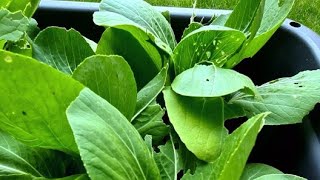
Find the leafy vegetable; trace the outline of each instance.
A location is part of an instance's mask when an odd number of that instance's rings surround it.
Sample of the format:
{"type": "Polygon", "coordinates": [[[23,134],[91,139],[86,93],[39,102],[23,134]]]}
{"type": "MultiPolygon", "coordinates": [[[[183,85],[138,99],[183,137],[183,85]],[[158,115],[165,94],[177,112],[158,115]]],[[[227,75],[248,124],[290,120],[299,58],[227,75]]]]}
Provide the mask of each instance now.
{"type": "Polygon", "coordinates": [[[248,164],[245,168],[241,177],[241,180],[253,180],[257,178],[265,175],[278,174],[282,174],[284,173],[277,169],[275,169],[275,168],[265,164],[254,163],[252,164],[248,164]]]}
{"type": "Polygon", "coordinates": [[[66,117],[65,112],[69,104],[79,93],[83,87],[80,83],[50,67],[31,58],[24,56],[0,50],[0,97],[1,101],[0,112],[0,129],[12,135],[16,138],[31,146],[61,150],[67,152],[74,153],[78,152],[71,129],[68,124],[66,117]]]}
{"type": "Polygon", "coordinates": [[[135,80],[132,72],[130,67],[122,57],[118,56],[110,56],[96,55],[88,58],[83,61],[73,73],[72,77],[80,82],[100,96],[106,100],[120,111],[126,118],[130,120],[134,113],[136,105],[137,96],[137,92],[135,80]]]}
{"type": "Polygon", "coordinates": [[[266,124],[269,125],[292,124],[302,122],[303,117],[307,115],[314,107],[320,100],[320,70],[316,70],[312,71],[305,71],[298,74],[292,77],[288,78],[283,78],[276,80],[270,82],[265,84],[258,87],[258,91],[262,98],[261,100],[257,99],[250,95],[240,94],[236,95],[230,102],[238,105],[243,107],[246,111],[247,115],[250,117],[256,114],[267,111],[272,112],[266,119],[266,124]]]}
{"type": "Polygon", "coordinates": [[[224,140],[227,135],[227,131],[224,125],[223,101],[221,97],[215,98],[197,98],[187,97],[181,96],[177,94],[169,88],[164,90],[164,97],[170,121],[181,139],[189,150],[195,154],[199,159],[204,160],[210,162],[214,161],[220,155],[222,146],[224,140]]]}
{"type": "Polygon", "coordinates": [[[181,42],[177,43],[170,24],[169,12],[161,13],[143,0],[102,0],[99,12],[95,12],[93,16],[94,24],[107,27],[97,43],[85,37],[75,30],[56,27],[48,27],[40,32],[36,21],[31,19],[39,0],[2,0],[0,6],[0,49],[0,63],[0,179],[54,179],[58,180],[81,179],[166,179],[171,180],[186,179],[243,180],[256,179],[304,179],[293,175],[284,174],[277,169],[264,164],[247,164],[247,160],[263,125],[277,125],[299,123],[314,107],[320,100],[320,70],[302,72],[290,78],[282,78],[256,87],[250,78],[231,69],[245,58],[253,56],[267,41],[282,23],[292,7],[294,0],[240,0],[234,11],[216,18],[209,25],[195,21],[195,13],[191,17],[189,27],[184,31],[181,42]],[[251,118],[239,126],[230,135],[224,123],[234,123],[231,119],[246,116],[251,118]]]}
{"type": "Polygon", "coordinates": [[[15,42],[19,40],[24,35],[27,30],[29,25],[29,21],[21,12],[17,12],[13,13],[5,9],[0,9],[0,40],[14,41],[15,42]]]}
{"type": "Polygon", "coordinates": [[[78,65],[87,57],[94,55],[94,53],[89,45],[80,33],[73,29],[67,30],[63,28],[53,27],[49,27],[39,33],[32,44],[33,48],[33,57],[67,74],[71,74],[78,65]],[[49,41],[50,38],[54,41],[49,41]]]}
{"type": "Polygon", "coordinates": [[[164,111],[159,104],[154,104],[147,106],[147,107],[144,111],[143,110],[132,123],[143,138],[147,135],[152,135],[152,140],[156,142],[161,142],[166,135],[167,135],[169,131],[167,126],[163,123],[162,118],[165,112],[164,111]]]}
{"type": "Polygon", "coordinates": [[[160,170],[161,179],[164,180],[176,180],[179,172],[182,168],[181,169],[181,164],[179,161],[178,153],[174,144],[172,140],[170,140],[164,145],[159,147],[160,151],[159,153],[155,154],[155,159],[158,166],[160,170]]]}
{"type": "Polygon", "coordinates": [[[215,65],[220,67],[240,48],[243,43],[245,39],[245,35],[241,32],[237,30],[231,29],[226,27],[209,25],[211,26],[204,26],[190,33],[180,41],[173,53],[173,58],[176,76],[185,70],[193,67],[197,63],[205,61],[212,61],[215,65]]]}
{"type": "Polygon", "coordinates": [[[16,140],[9,135],[1,131],[0,132],[0,168],[1,178],[8,178],[13,175],[18,176],[43,177],[51,178],[64,176],[65,172],[65,166],[63,160],[64,156],[60,153],[55,151],[29,147],[16,140]]]}
{"type": "Polygon", "coordinates": [[[80,153],[88,174],[90,178],[95,179],[160,179],[159,171],[156,164],[143,140],[135,129],[118,110],[106,101],[88,89],[86,88],[80,92],[79,96],[70,106],[67,111],[68,120],[73,131],[80,153]]]}
{"type": "Polygon", "coordinates": [[[227,95],[233,93],[242,89],[248,89],[249,94],[258,94],[256,89],[253,83],[250,78],[237,72],[233,70],[225,69],[217,67],[214,65],[205,66],[207,65],[195,65],[194,67],[185,71],[179,75],[175,78],[172,84],[172,88],[175,92],[184,96],[197,97],[219,97],[227,95]]]}
{"type": "Polygon", "coordinates": [[[2,0],[0,3],[0,8],[5,8],[12,12],[15,12],[21,10],[25,16],[30,17],[33,15],[36,10],[38,5],[40,1],[41,0],[2,0]]]}
{"type": "Polygon", "coordinates": [[[98,25],[110,27],[114,27],[120,29],[130,32],[133,36],[137,37],[138,34],[143,33],[147,34],[150,40],[156,44],[160,48],[170,54],[176,45],[175,37],[168,21],[163,17],[161,13],[155,10],[152,6],[145,2],[141,0],[128,0],[116,1],[102,0],[100,6],[100,11],[94,13],[94,22],[98,25]]]}
{"type": "Polygon", "coordinates": [[[264,119],[268,113],[263,113],[265,114],[260,114],[251,118],[243,124],[240,127],[227,137],[224,143],[221,154],[217,160],[212,163],[209,163],[199,167],[198,167],[193,176],[189,173],[184,176],[183,179],[211,179],[228,180],[239,179],[245,166],[247,160],[256,140],[256,138],[264,123],[264,119]]]}
{"type": "Polygon", "coordinates": [[[135,77],[137,84],[138,89],[140,89],[146,85],[160,70],[162,66],[162,59],[161,55],[153,44],[148,41],[149,37],[145,33],[141,32],[135,37],[128,32],[120,29],[109,28],[103,33],[98,45],[97,50],[97,54],[103,54],[110,55],[115,54],[123,56],[131,67],[135,77]]]}

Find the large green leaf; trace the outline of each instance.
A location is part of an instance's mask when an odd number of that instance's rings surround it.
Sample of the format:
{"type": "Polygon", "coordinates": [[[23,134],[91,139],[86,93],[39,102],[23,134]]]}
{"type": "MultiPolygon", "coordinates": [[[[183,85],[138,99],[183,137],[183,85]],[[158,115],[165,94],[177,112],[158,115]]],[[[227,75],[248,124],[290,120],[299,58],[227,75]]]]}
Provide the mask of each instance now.
{"type": "Polygon", "coordinates": [[[295,175],[287,174],[269,174],[271,175],[267,175],[261,176],[253,180],[308,180],[306,179],[295,175]]]}
{"type": "Polygon", "coordinates": [[[139,115],[156,97],[160,94],[164,87],[167,79],[168,70],[168,66],[165,66],[149,83],[138,92],[137,98],[137,102],[135,114],[132,119],[132,121],[133,121],[135,117],[139,115]]]}
{"type": "Polygon", "coordinates": [[[230,102],[241,106],[245,109],[248,116],[250,117],[260,113],[268,111],[272,113],[266,118],[266,124],[270,125],[293,124],[302,122],[303,117],[307,115],[314,107],[318,103],[320,102],[320,70],[316,70],[312,71],[305,71],[298,74],[292,77],[278,79],[262,85],[257,88],[260,95],[261,95],[262,99],[258,99],[253,97],[249,95],[241,94],[236,95],[230,102]]]}
{"type": "Polygon", "coordinates": [[[194,153],[199,159],[207,161],[213,161],[220,155],[221,151],[222,145],[227,135],[227,130],[224,126],[224,115],[223,100],[221,97],[213,98],[201,98],[187,97],[181,96],[175,93],[171,88],[164,89],[164,97],[169,119],[178,135],[182,141],[190,151],[194,153]]]}
{"type": "Polygon", "coordinates": [[[51,178],[64,176],[65,172],[64,159],[63,161],[64,156],[61,152],[57,152],[52,150],[48,150],[39,148],[33,148],[19,142],[6,133],[0,130],[0,179],[9,177],[14,175],[18,176],[23,176],[44,177],[51,178]]]}
{"type": "Polygon", "coordinates": [[[102,55],[96,55],[88,58],[83,61],[77,68],[73,73],[72,77],[80,82],[100,96],[106,100],[115,107],[129,120],[131,119],[134,113],[136,105],[137,95],[137,90],[135,81],[133,73],[130,68],[128,64],[121,56],[113,55],[108,56],[102,55]]]}
{"type": "Polygon", "coordinates": [[[209,25],[200,28],[190,33],[185,37],[181,41],[175,49],[173,53],[173,59],[176,76],[182,72],[187,69],[191,68],[197,63],[205,61],[210,61],[220,67],[232,56],[236,53],[237,50],[241,47],[243,43],[246,38],[244,34],[240,31],[225,27],[220,26],[209,25]]]}
{"type": "Polygon", "coordinates": [[[250,153],[255,143],[258,134],[262,127],[264,123],[264,119],[268,113],[264,113],[258,115],[251,118],[234,131],[233,133],[228,136],[224,142],[221,155],[219,157],[215,162],[206,164],[198,167],[192,176],[189,172],[183,176],[183,179],[192,180],[190,179],[205,180],[210,179],[217,180],[236,180],[240,179],[250,153]]]}
{"type": "Polygon", "coordinates": [[[123,30],[119,29],[112,28],[108,28],[103,34],[98,44],[97,50],[97,54],[103,54],[110,55],[114,54],[121,55],[129,64],[134,74],[137,84],[138,89],[140,89],[146,85],[160,70],[162,67],[162,59],[160,54],[156,47],[149,41],[149,37],[143,32],[137,33],[135,37],[129,33],[123,30]]]}
{"type": "Polygon", "coordinates": [[[155,9],[149,4],[142,0],[102,0],[99,12],[95,12],[93,16],[95,24],[109,27],[113,27],[124,30],[129,32],[136,37],[136,34],[144,33],[148,35],[150,40],[156,44],[160,48],[164,50],[170,54],[176,45],[175,37],[172,28],[168,22],[162,14],[155,9]]]}
{"type": "Polygon", "coordinates": [[[55,27],[49,27],[39,33],[32,44],[33,48],[33,57],[67,74],[71,74],[78,65],[86,58],[94,54],[94,53],[90,46],[85,39],[80,33],[73,29],[67,30],[63,28],[55,27]]]}
{"type": "Polygon", "coordinates": [[[180,170],[182,170],[181,161],[179,161],[179,158],[178,153],[174,144],[172,140],[171,139],[164,145],[159,147],[160,151],[160,152],[155,154],[155,159],[160,171],[161,179],[164,180],[177,180],[177,176],[180,170]]]}
{"type": "Polygon", "coordinates": [[[241,180],[253,180],[261,176],[271,174],[284,174],[281,171],[271,166],[264,164],[257,163],[253,163],[251,164],[247,164],[245,168],[241,177],[241,180]]]}
{"type": "Polygon", "coordinates": [[[168,134],[169,130],[166,124],[163,122],[162,118],[165,113],[166,112],[162,109],[160,105],[156,104],[152,104],[152,105],[147,106],[145,110],[140,113],[137,117],[132,123],[143,138],[147,135],[152,135],[152,140],[155,142],[159,142],[168,134]]]}
{"type": "Polygon", "coordinates": [[[114,107],[102,98],[97,95],[90,90],[86,88],[80,92],[79,96],[70,106],[67,111],[67,116],[72,129],[83,161],[88,174],[91,179],[160,179],[159,171],[150,151],[137,131],[123,115],[114,107]]]}
{"type": "Polygon", "coordinates": [[[21,11],[22,11],[25,16],[30,17],[33,15],[37,8],[40,1],[41,0],[1,0],[0,3],[0,8],[5,8],[12,12],[21,11]]]}
{"type": "Polygon", "coordinates": [[[68,105],[76,98],[83,87],[80,83],[52,68],[31,58],[0,50],[0,97],[1,101],[0,108],[0,129],[10,133],[11,135],[29,145],[55,149],[76,153],[78,152],[71,129],[70,128],[65,113],[68,105]]]}
{"type": "Polygon", "coordinates": [[[179,75],[175,78],[172,84],[172,89],[177,93],[184,96],[195,97],[218,97],[230,94],[240,90],[246,90],[250,94],[258,95],[258,94],[254,84],[253,83],[250,78],[233,70],[229,69],[220,68],[212,64],[208,66],[206,65],[196,65],[192,68],[185,71],[179,75]]]}
{"type": "Polygon", "coordinates": [[[17,41],[24,35],[27,30],[29,25],[29,21],[27,17],[26,17],[20,12],[18,12],[12,13],[5,9],[0,9],[0,40],[4,40],[16,42],[17,41]]]}

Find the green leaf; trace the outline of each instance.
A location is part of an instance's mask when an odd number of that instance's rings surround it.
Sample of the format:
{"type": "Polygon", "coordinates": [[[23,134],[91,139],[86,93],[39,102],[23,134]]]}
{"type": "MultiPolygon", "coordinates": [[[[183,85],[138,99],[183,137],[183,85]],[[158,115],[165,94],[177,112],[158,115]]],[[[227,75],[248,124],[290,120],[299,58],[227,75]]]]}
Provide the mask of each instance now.
{"type": "Polygon", "coordinates": [[[12,13],[5,9],[0,9],[0,40],[4,40],[16,42],[17,41],[21,38],[22,38],[26,31],[27,31],[29,24],[29,19],[26,17],[20,12],[18,12],[12,13]]]}
{"type": "Polygon", "coordinates": [[[173,53],[173,59],[176,76],[182,72],[187,69],[191,68],[197,63],[205,61],[210,61],[220,67],[232,56],[236,53],[236,52],[242,45],[246,38],[244,34],[240,31],[225,27],[220,26],[208,25],[200,28],[192,32],[179,42],[173,53]]]}
{"type": "Polygon", "coordinates": [[[62,153],[55,151],[38,148],[33,148],[21,143],[2,131],[0,131],[0,180],[3,177],[18,176],[18,175],[23,177],[27,176],[34,177],[44,177],[51,178],[64,176],[65,172],[64,162],[63,159],[64,157],[62,153]]]}
{"type": "Polygon", "coordinates": [[[262,98],[261,99],[257,99],[249,95],[239,94],[234,97],[230,102],[241,106],[246,110],[247,116],[251,117],[262,112],[272,112],[266,119],[266,125],[274,125],[291,124],[298,123],[302,122],[303,117],[307,115],[313,109],[316,104],[320,102],[320,70],[315,70],[313,71],[307,71],[301,72],[293,77],[283,78],[276,80],[270,82],[257,87],[258,91],[262,98]]]}
{"type": "MultiPolygon", "coordinates": [[[[61,178],[55,179],[53,180],[90,180],[87,174],[76,174],[78,175],[73,175],[61,178]]],[[[38,180],[46,180],[48,179],[43,179],[39,178],[41,179],[35,179],[38,180]]]]}
{"type": "Polygon", "coordinates": [[[181,38],[182,39],[187,36],[187,35],[200,28],[204,26],[200,23],[198,22],[191,22],[188,26],[183,32],[183,34],[181,38]]]}
{"type": "Polygon", "coordinates": [[[198,161],[199,163],[200,161],[193,153],[189,151],[183,142],[179,139],[178,143],[179,147],[178,151],[179,155],[179,160],[181,161],[183,172],[188,172],[188,171],[193,174],[195,172],[197,165],[198,161]]]}
{"type": "Polygon", "coordinates": [[[24,15],[28,17],[32,17],[32,16],[36,10],[40,1],[41,0],[1,0],[0,4],[0,8],[5,8],[12,12],[21,11],[22,11],[24,15]]]}
{"type": "Polygon", "coordinates": [[[128,64],[121,56],[113,55],[108,56],[102,55],[96,55],[88,58],[83,61],[75,70],[72,77],[77,80],[97,94],[106,100],[115,107],[129,120],[131,119],[134,113],[136,105],[137,95],[137,90],[135,81],[133,73],[130,68],[128,64]]]}
{"type": "Polygon", "coordinates": [[[168,22],[162,14],[155,9],[149,4],[142,0],[123,0],[119,1],[115,0],[102,0],[99,12],[95,12],[93,16],[95,24],[102,26],[113,27],[124,30],[130,32],[134,36],[142,32],[148,35],[151,41],[153,41],[157,46],[165,51],[170,54],[176,45],[175,37],[172,28],[168,22]]]}
{"type": "Polygon", "coordinates": [[[159,168],[161,177],[162,180],[177,180],[177,176],[180,170],[182,170],[181,162],[179,160],[178,153],[174,144],[172,140],[170,139],[171,140],[167,141],[165,145],[159,147],[160,151],[160,152],[155,154],[155,160],[159,168]]]}
{"type": "Polygon", "coordinates": [[[168,67],[169,66],[165,66],[149,83],[138,92],[137,98],[137,102],[136,107],[135,114],[131,120],[131,121],[135,121],[134,120],[149,104],[160,94],[164,87],[167,79],[168,67]]]}
{"type": "Polygon", "coordinates": [[[254,56],[266,43],[272,36],[281,25],[284,21],[289,13],[293,5],[295,0],[265,0],[265,4],[263,13],[261,21],[261,23],[255,23],[255,29],[258,29],[254,37],[250,37],[250,41],[247,42],[245,46],[237,56],[238,56],[228,62],[226,65],[227,68],[232,68],[242,60],[246,58],[254,56]]]}
{"type": "Polygon", "coordinates": [[[194,174],[192,175],[189,173],[185,174],[182,179],[197,179],[201,180],[208,179],[231,180],[236,180],[240,179],[242,173],[245,166],[250,153],[255,143],[258,134],[262,127],[264,123],[264,119],[268,113],[264,113],[258,115],[251,118],[243,124],[227,137],[224,143],[221,154],[217,160],[212,163],[208,163],[202,166],[198,166],[194,174]]]}
{"type": "Polygon", "coordinates": [[[79,96],[70,106],[67,111],[67,116],[75,137],[80,153],[82,161],[83,161],[88,174],[91,179],[160,179],[159,171],[155,162],[147,146],[137,131],[123,115],[114,107],[106,101],[86,88],[80,92],[79,96]]]}
{"type": "Polygon", "coordinates": [[[211,24],[212,25],[224,26],[230,16],[230,14],[223,14],[221,15],[217,16],[219,17],[214,18],[211,24]]]}
{"type": "Polygon", "coordinates": [[[253,180],[261,176],[271,174],[284,174],[281,171],[271,166],[264,164],[257,163],[253,163],[251,164],[247,164],[244,170],[240,180],[253,180]]]}
{"type": "Polygon", "coordinates": [[[153,43],[150,43],[149,38],[144,32],[137,33],[135,37],[129,33],[123,30],[119,29],[112,28],[108,28],[103,34],[98,44],[97,50],[97,54],[104,54],[109,55],[116,54],[124,57],[129,64],[134,74],[137,84],[138,89],[140,89],[146,85],[160,70],[162,67],[162,59],[160,53],[154,45],[153,43]]]}
{"type": "Polygon", "coordinates": [[[224,119],[227,120],[241,117],[246,116],[246,114],[243,108],[240,106],[236,104],[230,104],[225,102],[224,105],[224,119]]]}
{"type": "Polygon", "coordinates": [[[194,67],[183,72],[175,78],[172,84],[172,89],[177,93],[184,96],[195,97],[219,97],[233,93],[240,90],[244,90],[250,94],[258,95],[258,94],[254,84],[253,83],[250,78],[233,70],[229,69],[220,68],[212,64],[208,66],[206,65],[195,65],[194,67]]]}
{"type": "Polygon", "coordinates": [[[295,175],[287,174],[269,174],[271,175],[266,175],[259,177],[253,180],[306,180],[306,179],[295,175]]]}
{"type": "Polygon", "coordinates": [[[165,113],[165,112],[161,107],[160,105],[156,104],[152,105],[150,105],[143,111],[137,117],[132,123],[143,138],[147,135],[152,135],[152,140],[155,142],[159,142],[168,134],[169,130],[167,126],[163,122],[162,118],[165,113]]]}
{"type": "Polygon", "coordinates": [[[94,53],[90,46],[83,37],[80,33],[73,29],[67,30],[63,28],[55,27],[50,27],[40,32],[33,42],[31,42],[33,50],[33,57],[67,74],[72,74],[73,70],[86,58],[94,54],[94,53]]]}
{"type": "Polygon", "coordinates": [[[76,98],[83,87],[80,83],[48,66],[31,58],[0,50],[0,97],[1,101],[0,108],[0,129],[7,132],[28,145],[60,150],[62,151],[76,153],[78,152],[71,129],[69,126],[65,113],[68,105],[76,98]]]}
{"type": "MultiPolygon", "coordinates": [[[[228,27],[239,30],[243,32],[248,35],[255,35],[255,33],[250,31],[251,27],[254,23],[253,23],[256,17],[259,16],[258,11],[259,13],[259,8],[265,4],[264,0],[240,0],[237,5],[228,18],[225,24],[226,27],[228,27]]],[[[257,22],[261,22],[261,20],[262,16],[261,16],[259,21],[257,22]]],[[[254,30],[257,31],[258,29],[254,30]]]]}
{"type": "Polygon", "coordinates": [[[227,135],[227,130],[224,126],[224,122],[223,101],[221,97],[215,98],[199,98],[187,97],[181,96],[175,93],[171,88],[168,88],[163,91],[169,119],[181,140],[191,152],[195,154],[199,159],[207,161],[213,161],[219,156],[221,152],[222,144],[224,140],[227,135]]]}

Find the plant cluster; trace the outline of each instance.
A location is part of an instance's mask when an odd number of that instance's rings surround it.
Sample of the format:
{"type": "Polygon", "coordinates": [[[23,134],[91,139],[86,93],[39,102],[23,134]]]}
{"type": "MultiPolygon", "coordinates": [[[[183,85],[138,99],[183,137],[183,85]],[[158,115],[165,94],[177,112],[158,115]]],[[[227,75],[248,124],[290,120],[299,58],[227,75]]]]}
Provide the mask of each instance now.
{"type": "Polygon", "coordinates": [[[97,44],[73,29],[68,30],[58,27],[49,27],[40,31],[35,20],[31,18],[37,7],[39,1],[1,0],[0,5],[0,73],[0,179],[149,179],[203,179],[224,180],[305,179],[294,175],[286,174],[270,166],[263,164],[247,164],[247,160],[256,140],[258,134],[264,125],[279,125],[299,123],[314,107],[320,100],[320,70],[304,71],[292,77],[278,79],[256,87],[250,78],[232,69],[244,59],[254,56],[281,25],[292,7],[295,0],[240,0],[233,12],[212,19],[209,23],[194,22],[193,17],[180,42],[177,43],[174,33],[167,19],[150,5],[142,0],[103,0],[100,5],[100,11],[93,13],[93,20],[97,25],[107,27],[97,44]],[[225,122],[239,117],[248,117],[247,121],[231,132],[224,126],[225,122]]]}

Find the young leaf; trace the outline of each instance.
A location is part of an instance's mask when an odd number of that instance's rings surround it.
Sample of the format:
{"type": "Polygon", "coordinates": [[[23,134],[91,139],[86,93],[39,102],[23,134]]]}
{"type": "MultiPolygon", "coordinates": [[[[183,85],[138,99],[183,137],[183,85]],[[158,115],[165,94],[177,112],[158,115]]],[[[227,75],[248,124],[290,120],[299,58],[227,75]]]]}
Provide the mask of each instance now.
{"type": "Polygon", "coordinates": [[[20,142],[13,138],[8,134],[0,130],[0,179],[4,178],[8,178],[14,175],[18,176],[41,177],[52,178],[64,176],[65,172],[64,162],[64,158],[63,154],[56,151],[30,147],[20,142]]]}
{"type": "Polygon", "coordinates": [[[98,44],[97,50],[97,54],[102,54],[109,55],[116,54],[122,56],[129,64],[134,74],[137,84],[138,89],[140,89],[146,85],[160,70],[162,67],[162,59],[160,53],[154,45],[154,44],[149,42],[149,37],[143,32],[136,33],[136,38],[126,31],[119,29],[112,28],[108,28],[103,34],[98,44]]]}
{"type": "Polygon", "coordinates": [[[272,180],[270,179],[275,180],[308,180],[306,179],[295,175],[287,174],[271,174],[267,175],[261,176],[253,180],[272,180]]]}
{"type": "Polygon", "coordinates": [[[227,130],[224,126],[224,122],[223,101],[221,97],[213,98],[199,98],[187,97],[181,96],[175,93],[171,88],[164,89],[164,97],[170,121],[181,140],[191,152],[195,154],[199,159],[210,162],[215,160],[219,156],[221,152],[222,143],[227,135],[227,130]]]}
{"type": "Polygon", "coordinates": [[[5,9],[0,9],[0,40],[4,40],[16,42],[17,41],[21,38],[23,37],[23,36],[27,30],[29,25],[29,19],[23,15],[20,11],[18,12],[12,13],[5,9]]]}
{"type": "Polygon", "coordinates": [[[220,26],[209,25],[200,28],[192,32],[179,42],[173,53],[173,58],[175,71],[176,75],[177,75],[186,70],[193,67],[197,63],[205,61],[210,61],[221,68],[224,64],[231,56],[235,54],[237,50],[241,47],[243,43],[246,38],[244,34],[240,31],[220,26]]]}
{"type": "Polygon", "coordinates": [[[99,12],[95,12],[93,16],[95,24],[103,26],[112,27],[124,30],[130,32],[134,36],[142,32],[146,33],[150,38],[157,46],[165,51],[170,54],[176,45],[175,37],[172,29],[170,25],[166,19],[162,15],[162,14],[155,9],[149,4],[142,0],[102,0],[99,12]]]}
{"type": "Polygon", "coordinates": [[[255,116],[251,118],[243,124],[227,137],[224,143],[221,154],[217,160],[212,163],[209,163],[198,167],[193,175],[189,173],[185,174],[183,177],[184,180],[194,179],[201,180],[208,179],[231,180],[235,180],[240,179],[242,173],[250,153],[255,143],[258,134],[262,127],[264,123],[264,119],[268,113],[264,113],[255,116]]]}
{"type": "Polygon", "coordinates": [[[265,5],[263,16],[260,27],[255,37],[248,46],[245,51],[243,57],[251,57],[258,52],[261,48],[271,37],[275,32],[281,25],[288,15],[290,11],[291,10],[295,0],[266,0],[265,5]]]}
{"type": "Polygon", "coordinates": [[[147,135],[152,135],[152,140],[155,142],[159,142],[167,135],[169,131],[167,126],[163,122],[162,118],[165,112],[164,111],[159,104],[155,104],[154,105],[150,105],[143,111],[137,117],[132,123],[134,127],[135,127],[142,137],[144,137],[147,135]]]}
{"type": "Polygon", "coordinates": [[[160,152],[155,154],[155,160],[159,168],[161,177],[162,180],[177,180],[177,176],[180,170],[182,170],[182,168],[179,160],[178,153],[174,144],[172,140],[171,139],[164,145],[159,147],[160,151],[160,152]]]}
{"type": "Polygon", "coordinates": [[[257,88],[260,95],[261,95],[262,99],[257,99],[249,95],[240,94],[234,97],[230,102],[241,106],[246,110],[247,116],[251,117],[255,114],[268,111],[272,113],[266,118],[266,125],[274,125],[291,124],[298,123],[302,122],[303,117],[307,115],[314,107],[318,103],[320,102],[320,70],[315,70],[313,71],[305,71],[298,74],[292,77],[275,80],[260,86],[257,88]]]}
{"type": "Polygon", "coordinates": [[[185,71],[179,75],[175,78],[172,84],[172,89],[177,93],[184,96],[195,97],[219,97],[233,93],[240,90],[246,90],[250,94],[258,95],[258,94],[254,84],[253,83],[250,78],[233,70],[228,69],[220,68],[212,64],[208,66],[206,65],[196,65],[192,68],[185,71]]]}
{"type": "Polygon", "coordinates": [[[245,45],[238,54],[237,54],[230,60],[226,63],[225,68],[232,68],[242,60],[246,58],[254,56],[266,43],[281,25],[289,13],[294,3],[294,0],[265,0],[264,10],[262,13],[261,7],[256,16],[262,16],[261,23],[260,22],[260,17],[257,18],[256,22],[253,23],[253,29],[256,34],[251,33],[252,35],[245,45]]]}
{"type": "Polygon", "coordinates": [[[127,62],[120,56],[112,55],[108,56],[102,55],[96,55],[88,58],[83,61],[75,70],[72,77],[77,80],[97,94],[106,100],[115,107],[129,120],[131,119],[134,113],[136,105],[137,95],[137,90],[135,81],[133,73],[130,68],[127,62]]]}
{"type": "Polygon", "coordinates": [[[67,74],[71,74],[78,65],[86,58],[94,54],[94,53],[90,46],[83,37],[80,33],[73,29],[67,30],[63,28],[54,27],[50,27],[40,32],[33,42],[31,42],[33,50],[33,57],[67,74]]]}
{"type": "Polygon", "coordinates": [[[68,105],[76,98],[83,87],[80,83],[52,68],[31,58],[0,50],[0,97],[1,101],[0,108],[0,129],[7,132],[28,145],[47,148],[76,153],[78,152],[73,136],[65,114],[68,105]]]}
{"type": "Polygon", "coordinates": [[[251,27],[254,23],[255,17],[260,16],[258,22],[259,26],[262,18],[262,14],[263,13],[259,14],[259,8],[264,6],[265,0],[240,0],[237,5],[228,18],[225,24],[226,27],[228,27],[239,30],[245,33],[245,34],[254,36],[256,31],[259,29],[257,28],[254,30],[255,32],[250,31],[251,27]]]}
{"type": "Polygon", "coordinates": [[[0,8],[5,8],[12,12],[21,11],[22,11],[24,15],[28,17],[32,17],[32,16],[36,10],[40,1],[41,0],[1,0],[0,3],[0,8]]]}
{"type": "Polygon", "coordinates": [[[240,180],[253,180],[261,176],[271,174],[284,174],[281,171],[271,166],[264,164],[257,163],[253,163],[251,164],[247,164],[244,170],[240,180]]]}
{"type": "Polygon", "coordinates": [[[225,102],[224,105],[224,119],[226,120],[242,117],[246,116],[246,114],[243,108],[240,106],[236,104],[230,104],[225,102]]]}
{"type": "Polygon", "coordinates": [[[91,179],[160,179],[159,171],[155,162],[147,146],[137,131],[123,115],[114,107],[102,98],[97,95],[90,90],[85,88],[67,110],[67,116],[75,137],[80,153],[82,161],[83,161],[88,174],[91,179]]]}
{"type": "Polygon", "coordinates": [[[149,83],[138,92],[137,99],[137,103],[136,107],[135,114],[131,120],[132,121],[155,99],[161,92],[165,85],[167,77],[168,70],[168,66],[165,66],[149,83]]]}

